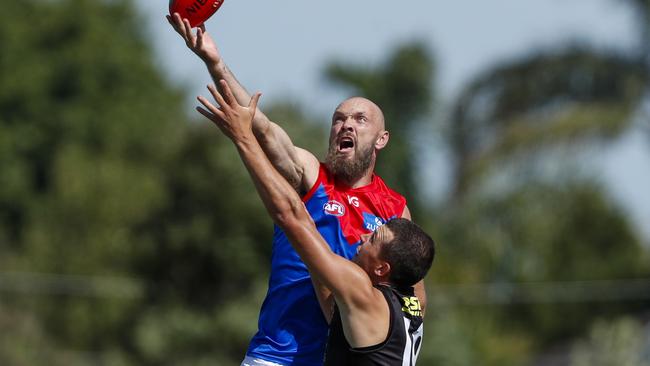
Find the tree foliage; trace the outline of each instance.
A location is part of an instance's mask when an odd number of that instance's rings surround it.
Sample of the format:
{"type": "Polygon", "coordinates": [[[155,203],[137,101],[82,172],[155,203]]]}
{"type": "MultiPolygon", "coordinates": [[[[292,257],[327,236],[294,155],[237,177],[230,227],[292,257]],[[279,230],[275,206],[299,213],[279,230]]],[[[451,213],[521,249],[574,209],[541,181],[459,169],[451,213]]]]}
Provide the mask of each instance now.
{"type": "MultiPolygon", "coordinates": [[[[209,122],[185,116],[183,91],[172,86],[157,70],[130,0],[26,0],[4,4],[0,19],[0,257],[0,365],[238,365],[256,325],[256,316],[266,289],[272,227],[233,148],[209,122]]],[[[620,208],[601,187],[558,161],[558,177],[522,174],[520,168],[532,159],[548,159],[556,148],[595,140],[606,142],[629,127],[628,118],[646,87],[648,71],[637,58],[579,48],[537,53],[489,71],[470,83],[454,106],[452,133],[446,137],[459,167],[463,198],[436,208],[417,200],[417,180],[412,138],[432,124],[435,60],[421,43],[408,43],[391,52],[384,63],[372,68],[336,61],[325,71],[332,81],[373,99],[384,109],[391,133],[390,148],[380,155],[379,173],[394,187],[406,194],[417,222],[431,232],[438,244],[438,256],[428,279],[430,300],[420,364],[461,365],[522,365],[556,342],[585,336],[600,317],[632,316],[648,308],[647,301],[600,300],[560,301],[555,293],[509,291],[508,284],[627,279],[650,275],[648,254],[620,208]],[[498,189],[477,190],[489,184],[498,189]]],[[[296,144],[323,156],[326,138],[297,104],[283,101],[264,110],[285,128],[296,144]]],[[[600,346],[591,338],[574,359],[577,366],[597,352],[600,346]]]]}
{"type": "Polygon", "coordinates": [[[565,49],[540,52],[487,71],[467,86],[455,104],[450,127],[451,147],[455,158],[454,197],[459,198],[481,182],[483,177],[497,161],[518,155],[535,155],[540,150],[574,143],[580,140],[612,140],[628,127],[648,84],[650,73],[642,59],[611,53],[605,53],[580,46],[572,46],[565,49]]]}
{"type": "Polygon", "coordinates": [[[644,328],[644,324],[632,318],[625,317],[611,322],[599,321],[595,323],[590,332],[588,338],[577,341],[572,348],[571,357],[571,366],[650,366],[650,330],[644,328]]]}

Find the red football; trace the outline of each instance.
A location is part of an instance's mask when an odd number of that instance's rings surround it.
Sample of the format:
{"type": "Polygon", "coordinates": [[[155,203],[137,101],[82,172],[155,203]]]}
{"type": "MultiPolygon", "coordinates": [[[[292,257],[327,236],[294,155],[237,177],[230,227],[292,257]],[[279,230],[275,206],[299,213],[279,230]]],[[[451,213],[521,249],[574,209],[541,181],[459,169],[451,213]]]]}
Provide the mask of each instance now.
{"type": "Polygon", "coordinates": [[[182,18],[187,18],[189,21],[191,26],[195,27],[202,24],[220,8],[224,0],[169,0],[169,11],[171,16],[175,12],[179,13],[182,18]]]}

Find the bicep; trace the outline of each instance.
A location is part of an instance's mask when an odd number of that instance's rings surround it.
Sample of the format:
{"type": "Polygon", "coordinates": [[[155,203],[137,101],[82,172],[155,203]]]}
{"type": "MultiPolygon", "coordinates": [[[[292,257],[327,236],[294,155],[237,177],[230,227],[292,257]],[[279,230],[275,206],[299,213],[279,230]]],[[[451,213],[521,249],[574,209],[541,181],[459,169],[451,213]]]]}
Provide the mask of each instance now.
{"type": "Polygon", "coordinates": [[[353,262],[331,252],[331,254],[325,258],[320,269],[311,274],[317,276],[317,280],[322,282],[331,292],[336,301],[339,306],[349,308],[366,309],[372,306],[373,299],[371,295],[373,291],[373,286],[370,278],[362,268],[353,262]]]}
{"type": "Polygon", "coordinates": [[[308,190],[311,186],[306,184],[313,184],[317,178],[319,162],[313,154],[306,150],[295,146],[289,136],[280,126],[270,121],[267,129],[256,134],[256,136],[265,153],[275,168],[296,190],[301,191],[308,190]]]}

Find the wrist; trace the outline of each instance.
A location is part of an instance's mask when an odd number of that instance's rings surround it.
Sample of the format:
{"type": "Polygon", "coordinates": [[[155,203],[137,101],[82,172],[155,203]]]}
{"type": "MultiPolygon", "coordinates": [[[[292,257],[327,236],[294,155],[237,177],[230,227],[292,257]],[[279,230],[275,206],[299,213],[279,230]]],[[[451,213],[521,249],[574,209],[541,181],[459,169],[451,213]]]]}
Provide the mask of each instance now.
{"type": "Polygon", "coordinates": [[[225,74],[226,70],[226,65],[221,58],[211,57],[207,57],[203,59],[203,60],[208,69],[211,74],[221,77],[225,74]]]}
{"type": "Polygon", "coordinates": [[[246,132],[235,135],[232,138],[232,140],[237,147],[241,149],[249,149],[252,147],[257,143],[252,131],[246,131],[246,132]]]}

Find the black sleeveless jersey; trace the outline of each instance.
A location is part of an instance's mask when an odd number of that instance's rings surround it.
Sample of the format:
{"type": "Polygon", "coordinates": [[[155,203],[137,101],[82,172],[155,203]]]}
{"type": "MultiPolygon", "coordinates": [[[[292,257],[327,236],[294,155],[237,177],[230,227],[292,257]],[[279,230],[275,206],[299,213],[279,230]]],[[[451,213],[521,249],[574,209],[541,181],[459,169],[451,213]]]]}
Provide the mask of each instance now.
{"type": "Polygon", "coordinates": [[[389,305],[390,313],[389,331],[387,337],[383,342],[373,346],[358,348],[351,348],[345,337],[338,308],[336,308],[332,318],[325,359],[324,366],[414,366],[420,349],[423,331],[423,323],[420,304],[418,298],[414,295],[413,288],[403,293],[392,287],[384,285],[374,286],[381,291],[389,305]]]}

